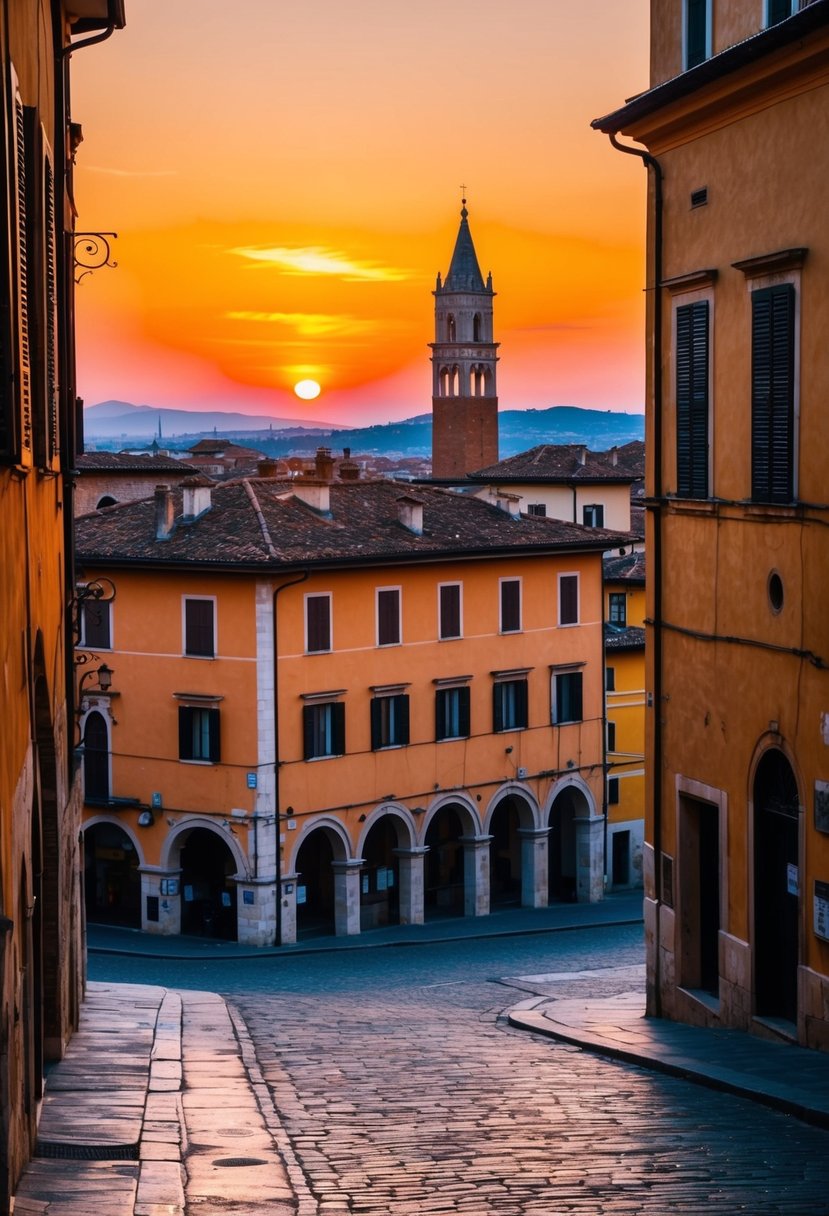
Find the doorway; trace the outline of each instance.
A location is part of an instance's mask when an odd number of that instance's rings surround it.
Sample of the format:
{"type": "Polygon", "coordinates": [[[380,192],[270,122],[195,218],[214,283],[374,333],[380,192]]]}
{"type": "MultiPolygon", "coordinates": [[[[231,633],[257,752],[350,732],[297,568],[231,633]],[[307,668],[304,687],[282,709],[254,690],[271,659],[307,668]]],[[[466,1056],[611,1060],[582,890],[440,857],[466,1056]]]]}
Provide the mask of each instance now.
{"type": "Polygon", "coordinates": [[[754,780],[754,943],[755,1007],[757,1015],[797,1021],[797,994],[799,903],[799,797],[796,779],[788,761],[781,751],[772,748],[761,758],[754,780]]]}

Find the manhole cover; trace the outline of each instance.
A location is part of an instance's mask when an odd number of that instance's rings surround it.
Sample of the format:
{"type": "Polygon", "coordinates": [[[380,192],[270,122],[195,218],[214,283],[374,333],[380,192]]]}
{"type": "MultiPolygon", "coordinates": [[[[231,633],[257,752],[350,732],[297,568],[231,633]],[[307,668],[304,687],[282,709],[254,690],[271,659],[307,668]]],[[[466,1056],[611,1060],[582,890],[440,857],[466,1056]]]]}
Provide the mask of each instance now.
{"type": "Polygon", "coordinates": [[[39,1158],[102,1161],[115,1160],[139,1160],[139,1144],[86,1144],[74,1142],[48,1141],[37,1139],[34,1155],[39,1158]]]}
{"type": "Polygon", "coordinates": [[[229,1157],[214,1160],[213,1165],[219,1167],[236,1167],[266,1165],[267,1160],[253,1157],[229,1157]]]}
{"type": "Polygon", "coordinates": [[[248,1137],[254,1134],[253,1129],[236,1127],[232,1128],[225,1128],[217,1129],[217,1134],[230,1137],[248,1137]]]}

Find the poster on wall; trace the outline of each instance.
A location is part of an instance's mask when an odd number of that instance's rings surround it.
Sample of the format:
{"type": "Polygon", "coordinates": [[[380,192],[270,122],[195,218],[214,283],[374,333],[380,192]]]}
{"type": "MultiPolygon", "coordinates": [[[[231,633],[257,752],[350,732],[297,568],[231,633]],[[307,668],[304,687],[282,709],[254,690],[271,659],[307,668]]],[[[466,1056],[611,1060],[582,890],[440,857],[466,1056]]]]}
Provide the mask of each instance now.
{"type": "Polygon", "coordinates": [[[814,887],[814,931],[815,935],[825,940],[829,940],[829,883],[815,880],[814,887]]]}

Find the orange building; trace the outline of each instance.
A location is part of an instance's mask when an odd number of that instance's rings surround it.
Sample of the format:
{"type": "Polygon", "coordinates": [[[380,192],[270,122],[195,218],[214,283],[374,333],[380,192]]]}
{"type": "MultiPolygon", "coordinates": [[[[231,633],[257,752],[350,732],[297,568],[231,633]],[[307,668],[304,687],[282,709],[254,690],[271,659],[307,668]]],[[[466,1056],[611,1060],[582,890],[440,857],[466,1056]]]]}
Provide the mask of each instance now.
{"type": "Polygon", "coordinates": [[[829,1049],[829,646],[825,606],[829,562],[827,480],[829,366],[825,356],[829,306],[829,229],[826,222],[827,177],[821,139],[829,114],[829,2],[714,0],[697,4],[652,0],[651,88],[593,125],[646,162],[649,177],[648,326],[648,622],[648,758],[646,901],[649,1011],[692,1022],[735,1027],[829,1049]]]}
{"type": "Polygon", "coordinates": [[[80,793],[71,762],[75,736],[72,653],[74,583],[72,567],[72,506],[67,477],[74,462],[76,401],[74,357],[72,153],[77,134],[69,120],[69,51],[78,52],[89,34],[97,39],[124,23],[121,3],[87,0],[80,18],[77,4],[18,0],[0,6],[0,104],[3,242],[0,257],[0,731],[0,1212],[9,1211],[16,1182],[34,1147],[46,1060],[60,1058],[77,1021],[83,986],[83,927],[79,891],[80,793]]]}
{"type": "Polygon", "coordinates": [[[107,655],[114,677],[109,690],[87,689],[83,707],[88,916],[163,933],[212,933],[257,944],[288,943],[307,931],[353,934],[388,922],[419,923],[428,915],[485,915],[499,902],[545,907],[550,899],[599,900],[605,887],[604,732],[601,553],[619,534],[520,515],[509,497],[498,506],[422,485],[414,495],[395,483],[311,477],[285,482],[263,477],[211,486],[195,478],[179,491],[159,486],[154,500],[114,506],[77,521],[78,552],[88,578],[110,578],[117,596],[85,641],[107,655]]]}

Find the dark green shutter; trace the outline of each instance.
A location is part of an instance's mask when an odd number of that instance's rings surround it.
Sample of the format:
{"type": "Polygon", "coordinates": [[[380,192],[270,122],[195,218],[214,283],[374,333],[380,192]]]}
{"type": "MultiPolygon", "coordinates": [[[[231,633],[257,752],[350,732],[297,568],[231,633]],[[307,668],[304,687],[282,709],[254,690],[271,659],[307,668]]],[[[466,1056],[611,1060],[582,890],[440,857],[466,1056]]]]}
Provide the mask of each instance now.
{"type": "Polygon", "coordinates": [[[574,624],[578,622],[578,575],[562,575],[559,580],[559,625],[574,624]]]}
{"type": "Polygon", "coordinates": [[[571,674],[571,712],[570,716],[572,721],[581,721],[583,718],[583,702],[582,691],[583,681],[581,672],[571,674]]]}
{"type": "Polygon", "coordinates": [[[332,754],[337,755],[345,755],[345,704],[341,702],[336,702],[331,705],[332,715],[332,737],[333,741],[332,754]]]}
{"type": "Polygon", "coordinates": [[[794,426],[794,327],[795,293],[791,283],[752,292],[752,499],[763,502],[787,503],[793,500],[794,426]]]}
{"type": "Polygon", "coordinates": [[[685,67],[689,69],[704,61],[707,57],[707,36],[708,0],[686,0],[686,27],[685,34],[686,62],[685,67]]]}
{"type": "Polygon", "coordinates": [[[316,706],[305,705],[302,710],[303,720],[303,752],[305,761],[315,757],[314,742],[315,734],[314,730],[316,706]]]}
{"type": "Polygon", "coordinates": [[[524,679],[515,682],[515,703],[516,719],[515,723],[516,727],[526,727],[528,724],[528,681],[524,679]]]}
{"type": "Polygon", "coordinates": [[[382,733],[382,710],[380,698],[374,697],[370,704],[371,744],[372,750],[377,750],[383,746],[382,733]]]}
{"type": "Polygon", "coordinates": [[[188,760],[193,758],[192,739],[192,711],[189,707],[179,706],[179,758],[183,760],[188,760]]]}
{"type": "Polygon", "coordinates": [[[504,730],[503,699],[503,689],[501,684],[497,683],[493,685],[493,729],[495,733],[504,730]]]}
{"type": "Polygon", "coordinates": [[[464,737],[468,737],[470,733],[470,690],[468,686],[463,686],[457,689],[459,701],[459,734],[464,737]]]}
{"type": "Polygon", "coordinates": [[[770,26],[780,22],[791,15],[792,9],[791,0],[768,0],[768,25],[770,26]]]}
{"type": "Polygon", "coordinates": [[[681,497],[708,498],[709,332],[709,301],[703,300],[677,309],[676,368],[676,397],[677,493],[681,497]]]}
{"type": "Polygon", "coordinates": [[[399,725],[398,736],[395,741],[401,745],[408,745],[410,736],[410,715],[409,696],[404,694],[397,697],[399,716],[399,725]]]}
{"type": "Polygon", "coordinates": [[[214,763],[219,763],[221,758],[220,733],[220,711],[217,709],[209,709],[208,714],[209,760],[214,763]]]}

